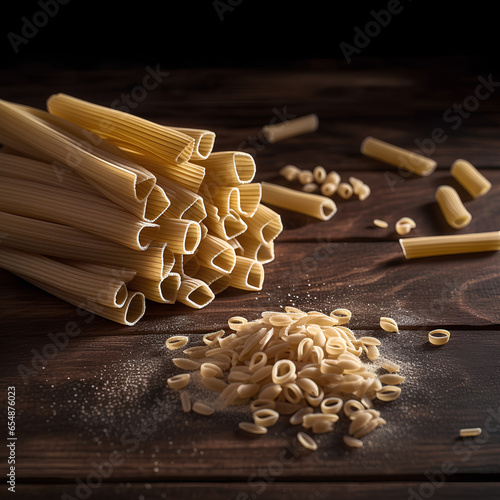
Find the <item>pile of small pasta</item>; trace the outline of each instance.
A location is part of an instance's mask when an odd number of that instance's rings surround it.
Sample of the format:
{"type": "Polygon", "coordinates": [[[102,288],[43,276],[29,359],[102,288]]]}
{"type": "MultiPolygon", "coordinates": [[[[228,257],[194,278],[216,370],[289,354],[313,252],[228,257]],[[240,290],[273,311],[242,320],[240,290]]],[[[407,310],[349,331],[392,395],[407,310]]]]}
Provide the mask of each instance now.
{"type": "Polygon", "coordinates": [[[0,216],[0,266],[60,298],[96,314],[125,325],[133,325],[144,315],[146,299],[167,304],[179,302],[194,308],[203,308],[227,287],[256,291],[262,288],[264,277],[263,264],[274,260],[274,241],[283,229],[280,216],[262,203],[262,185],[252,182],[255,174],[255,162],[249,154],[237,151],[212,152],[216,135],[212,131],[164,126],[127,113],[57,93],[47,100],[47,111],[0,100],[0,216]]]}
{"type": "MultiPolygon", "coordinates": [[[[266,434],[269,427],[277,423],[281,415],[290,415],[289,424],[303,426],[296,439],[307,448],[316,450],[317,444],[309,433],[320,434],[333,431],[342,411],[349,422],[347,434],[342,438],[347,446],[358,447],[363,445],[361,438],[386,422],[373,407],[373,401],[393,401],[401,395],[399,384],[406,379],[397,373],[400,369],[397,364],[387,361],[379,364],[384,373],[377,375],[376,365],[364,362],[363,358],[373,361],[379,358],[379,339],[366,336],[357,338],[351,329],[345,326],[351,319],[351,313],[346,309],[337,309],[328,316],[316,311],[304,312],[293,307],[286,307],[284,312],[264,311],[259,319],[249,322],[244,317],[232,317],[228,322],[231,332],[226,335],[224,329],[204,335],[203,344],[185,349],[186,358],[174,358],[173,363],[184,372],[167,379],[169,387],[179,391],[183,410],[209,415],[215,412],[214,407],[202,400],[191,401],[188,388],[192,377],[190,371],[199,370],[203,386],[219,393],[222,406],[249,404],[253,421],[239,422],[240,429],[253,434],[266,434]]],[[[166,347],[172,350],[182,348],[190,340],[185,336],[174,336],[166,339],[166,347]]],[[[398,332],[397,324],[392,318],[381,318],[380,325],[384,331],[398,332]]]]}

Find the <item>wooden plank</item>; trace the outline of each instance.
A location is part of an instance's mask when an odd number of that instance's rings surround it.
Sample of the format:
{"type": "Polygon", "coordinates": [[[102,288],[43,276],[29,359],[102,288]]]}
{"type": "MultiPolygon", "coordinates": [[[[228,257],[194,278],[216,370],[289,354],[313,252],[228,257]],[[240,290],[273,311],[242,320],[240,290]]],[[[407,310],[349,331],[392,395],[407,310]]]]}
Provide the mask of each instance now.
{"type": "Polygon", "coordinates": [[[381,315],[392,314],[403,327],[412,328],[439,326],[490,326],[500,323],[500,311],[495,307],[500,287],[500,253],[488,253],[429,258],[406,261],[397,242],[369,242],[325,243],[320,240],[313,243],[280,243],[276,245],[276,260],[265,266],[266,277],[262,292],[247,292],[236,290],[228,290],[217,296],[210,305],[201,310],[194,310],[182,305],[166,305],[148,302],[146,315],[134,327],[124,327],[82,311],[5,272],[0,273],[4,285],[0,290],[3,335],[9,335],[13,331],[24,336],[30,332],[45,335],[51,331],[62,331],[76,323],[82,335],[132,334],[163,331],[176,332],[187,330],[197,332],[223,328],[231,316],[243,314],[254,316],[267,309],[280,308],[289,305],[328,312],[338,307],[346,307],[352,309],[357,327],[376,328],[381,315]]]}
{"type": "MultiPolygon", "coordinates": [[[[402,386],[402,396],[392,403],[374,402],[387,424],[363,438],[364,446],[359,449],[348,449],[341,443],[348,421],[342,416],[333,433],[315,436],[319,445],[317,452],[306,451],[295,441],[298,427],[290,426],[285,416],[264,436],[250,436],[237,429],[238,422],[252,418],[248,406],[223,408],[217,405],[218,394],[206,391],[195,376],[187,389],[192,397],[216,405],[216,412],[211,417],[182,413],[178,392],[167,388],[166,378],[182,371],[174,366],[172,359],[183,354],[165,349],[164,343],[167,333],[157,335],[73,338],[63,347],[48,349],[47,338],[32,336],[13,339],[13,345],[5,348],[6,361],[2,368],[2,394],[8,386],[16,386],[17,475],[20,480],[62,479],[72,483],[78,478],[83,479],[108,461],[114,466],[108,481],[158,480],[245,481],[279,467],[279,480],[352,481],[382,477],[393,480],[413,478],[424,481],[426,472],[438,471],[449,461],[454,480],[471,473],[479,480],[484,475],[499,473],[500,433],[499,383],[500,332],[483,330],[453,330],[450,342],[438,348],[427,343],[427,330],[403,330],[399,334],[361,330],[356,335],[372,335],[381,339],[380,357],[398,362],[406,379],[402,386]],[[458,431],[465,427],[482,427],[484,433],[476,438],[458,438],[458,431]],[[44,354],[48,357],[43,361],[38,357],[44,354]]],[[[201,336],[191,336],[190,345],[199,345],[201,336]]]]}
{"type": "MultiPolygon", "coordinates": [[[[97,485],[87,490],[81,485],[81,493],[91,492],[92,498],[96,500],[117,498],[128,499],[146,498],[150,500],[161,499],[192,500],[207,499],[253,500],[259,498],[274,500],[286,498],[292,500],[310,498],[313,491],[314,500],[329,500],[333,497],[338,500],[362,500],[368,498],[383,498],[387,500],[400,500],[404,498],[419,500],[431,497],[437,500],[467,500],[476,496],[484,500],[497,500],[500,487],[500,482],[440,482],[440,477],[424,482],[337,482],[333,483],[323,482],[295,482],[291,483],[281,482],[279,477],[270,474],[253,482],[233,483],[213,482],[195,483],[191,482],[179,483],[157,482],[138,484],[130,482],[97,485]]],[[[60,498],[65,494],[75,496],[76,483],[55,485],[25,484],[17,485],[16,497],[24,500],[39,499],[41,495],[52,498],[60,498]]]]}

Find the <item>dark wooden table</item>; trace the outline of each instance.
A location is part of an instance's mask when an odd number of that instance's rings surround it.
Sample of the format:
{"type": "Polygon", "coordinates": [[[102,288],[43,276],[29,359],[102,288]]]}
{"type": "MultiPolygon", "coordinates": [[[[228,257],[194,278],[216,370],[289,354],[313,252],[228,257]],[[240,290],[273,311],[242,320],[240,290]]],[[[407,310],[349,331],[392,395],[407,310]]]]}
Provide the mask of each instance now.
{"type": "MultiPolygon", "coordinates": [[[[444,60],[359,60],[351,66],[331,61],[301,61],[286,69],[180,69],[160,67],[170,73],[133,108],[134,113],[163,123],[212,129],[217,133],[216,150],[241,149],[254,154],[258,168],[257,179],[279,182],[278,169],[290,163],[306,169],[318,165],[363,179],[373,192],[365,202],[338,200],[338,213],[326,223],[279,209],[285,229],[276,242],[276,260],[265,266],[266,278],[261,293],[226,291],[204,310],[148,303],[146,316],[133,328],[88,316],[6,272],[1,272],[0,300],[2,347],[0,394],[4,402],[10,385],[16,388],[16,498],[245,499],[283,498],[496,499],[500,491],[500,301],[500,254],[490,253],[405,261],[392,226],[403,215],[416,220],[415,236],[500,230],[500,87],[492,85],[487,99],[473,99],[481,79],[500,80],[500,75],[487,59],[463,58],[444,60]],[[194,346],[205,332],[227,327],[227,319],[235,314],[255,318],[263,311],[288,305],[327,312],[342,306],[353,311],[352,328],[381,339],[383,354],[400,363],[406,379],[400,400],[379,406],[388,424],[365,438],[363,449],[348,449],[342,444],[343,424],[332,434],[321,435],[317,452],[302,452],[294,440],[297,429],[281,421],[264,437],[250,438],[237,430],[237,422],[250,416],[247,408],[216,412],[212,417],[182,413],[177,394],[167,388],[166,377],[178,372],[163,344],[170,334],[189,334],[194,346]],[[456,158],[467,158],[489,178],[494,188],[485,196],[474,201],[457,187],[472,215],[471,225],[457,232],[447,227],[434,202],[435,187],[446,182],[456,186],[448,171],[456,158]],[[359,154],[360,143],[367,134],[429,154],[439,163],[436,172],[427,179],[407,174],[359,154]],[[261,127],[278,119],[317,112],[320,123],[318,132],[268,145],[259,134],[261,127]],[[440,349],[427,344],[427,332],[439,326],[451,330],[451,341],[440,349]],[[384,314],[398,320],[400,335],[383,333],[377,323],[384,314]],[[482,436],[460,440],[458,430],[464,427],[483,427],[482,436]],[[376,216],[391,223],[388,229],[375,229],[371,222],[376,216]],[[443,129],[447,139],[436,144],[436,129],[443,129]],[[78,333],[69,339],[64,330],[78,333]]],[[[1,76],[0,98],[41,107],[52,92],[64,92],[107,105],[141,84],[148,68],[111,64],[79,71],[41,65],[22,66],[1,76]]],[[[2,474],[5,479],[7,456],[2,452],[2,474]]],[[[0,496],[8,498],[4,480],[0,496]]]]}

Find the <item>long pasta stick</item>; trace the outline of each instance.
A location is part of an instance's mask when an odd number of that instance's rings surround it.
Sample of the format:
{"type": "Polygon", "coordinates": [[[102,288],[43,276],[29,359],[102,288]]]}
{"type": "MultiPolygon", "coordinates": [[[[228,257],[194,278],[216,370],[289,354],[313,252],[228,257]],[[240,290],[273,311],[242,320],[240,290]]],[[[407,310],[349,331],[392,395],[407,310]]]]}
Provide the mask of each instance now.
{"type": "Polygon", "coordinates": [[[7,270],[55,287],[84,300],[88,300],[112,307],[120,307],[124,305],[128,294],[125,282],[111,277],[88,272],[62,263],[41,255],[0,246],[0,266],[7,270]]]}
{"type": "Polygon", "coordinates": [[[0,131],[3,143],[16,149],[23,148],[23,143],[29,143],[28,149],[43,153],[41,159],[50,161],[58,161],[71,167],[96,181],[110,190],[126,196],[132,200],[139,201],[145,198],[154,186],[156,181],[153,175],[138,167],[135,171],[103,158],[93,152],[97,150],[75,141],[38,118],[28,113],[12,103],[0,100],[0,131]]]}
{"type": "Polygon", "coordinates": [[[0,210],[28,217],[42,219],[72,226],[121,244],[136,250],[145,250],[153,240],[159,228],[156,224],[144,222],[131,214],[122,210],[110,201],[97,197],[90,197],[90,195],[16,179],[1,177],[0,182],[0,210]]]}
{"type": "MultiPolygon", "coordinates": [[[[86,179],[65,166],[43,162],[15,155],[0,152],[0,176],[4,176],[39,183],[50,186],[57,187],[83,193],[87,193],[93,196],[101,196],[103,187],[89,178],[86,179]]],[[[163,189],[156,184],[146,198],[139,202],[133,202],[124,196],[105,189],[105,197],[116,203],[138,217],[146,221],[153,222],[168,209],[170,202],[163,189]]]]}
{"type": "Polygon", "coordinates": [[[120,268],[133,269],[137,271],[137,275],[158,280],[164,277],[171,271],[174,264],[173,254],[166,247],[166,243],[150,245],[146,251],[133,250],[121,245],[69,226],[25,217],[0,211],[0,227],[3,237],[1,241],[2,245],[55,257],[98,263],[120,268]]]}
{"type": "Polygon", "coordinates": [[[407,238],[400,239],[399,241],[406,259],[434,256],[483,252],[496,251],[500,250],[500,231],[478,233],[450,235],[421,237],[407,238]]]}
{"type": "Polygon", "coordinates": [[[51,294],[71,304],[112,321],[128,326],[132,326],[138,322],[145,314],[145,296],[140,292],[129,292],[127,297],[123,306],[118,308],[112,307],[86,300],[51,285],[46,284],[19,274],[20,277],[51,294]]]}
{"type": "Polygon", "coordinates": [[[97,134],[109,139],[113,143],[115,139],[126,142],[138,151],[147,154],[151,154],[180,163],[188,161],[192,155],[195,144],[195,139],[173,129],[118,110],[95,104],[64,94],[54,94],[46,101],[49,112],[73,122],[84,128],[88,128],[97,134]]]}
{"type": "Polygon", "coordinates": [[[365,155],[404,169],[422,176],[426,176],[431,174],[435,170],[437,163],[433,160],[424,156],[375,138],[368,136],[363,141],[361,145],[361,153],[365,155]]]}
{"type": "Polygon", "coordinates": [[[329,220],[336,213],[337,208],[333,200],[327,197],[310,193],[303,192],[266,182],[262,182],[262,202],[307,215],[323,220],[329,220]]]}

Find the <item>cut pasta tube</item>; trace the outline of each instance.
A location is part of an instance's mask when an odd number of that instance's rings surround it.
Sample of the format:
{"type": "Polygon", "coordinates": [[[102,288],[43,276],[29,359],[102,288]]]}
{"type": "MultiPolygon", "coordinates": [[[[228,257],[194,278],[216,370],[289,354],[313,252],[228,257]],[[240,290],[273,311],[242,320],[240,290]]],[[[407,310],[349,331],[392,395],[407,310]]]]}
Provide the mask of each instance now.
{"type": "Polygon", "coordinates": [[[307,215],[323,220],[328,220],[336,213],[337,208],[333,200],[324,196],[302,192],[266,182],[262,182],[262,202],[307,215]]]}
{"type": "Polygon", "coordinates": [[[379,160],[397,167],[399,167],[421,176],[425,176],[429,175],[435,170],[437,163],[433,160],[413,152],[372,137],[368,136],[363,141],[361,145],[361,153],[365,155],[379,160]]]}

